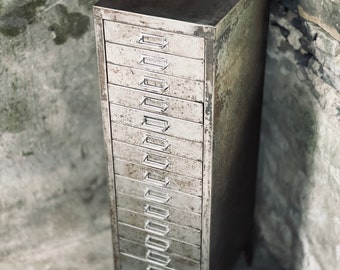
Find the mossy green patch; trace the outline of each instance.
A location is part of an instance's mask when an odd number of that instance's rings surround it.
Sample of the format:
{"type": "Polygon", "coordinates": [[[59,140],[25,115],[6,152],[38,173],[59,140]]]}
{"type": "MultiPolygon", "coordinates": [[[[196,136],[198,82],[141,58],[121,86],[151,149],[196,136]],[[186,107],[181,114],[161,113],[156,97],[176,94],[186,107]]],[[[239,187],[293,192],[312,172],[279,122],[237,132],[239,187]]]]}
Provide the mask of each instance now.
{"type": "Polygon", "coordinates": [[[6,36],[14,37],[18,35],[22,32],[26,30],[27,24],[32,24],[35,20],[36,16],[37,8],[45,5],[47,0],[33,0],[23,5],[19,5],[7,13],[0,17],[0,33],[6,36]]]}
{"type": "Polygon", "coordinates": [[[79,5],[86,6],[88,10],[89,8],[89,11],[92,7],[97,1],[98,0],[78,0],[79,5]]]}
{"type": "Polygon", "coordinates": [[[0,122],[1,131],[6,131],[11,133],[15,133],[23,131],[25,128],[25,122],[29,120],[29,110],[28,106],[25,101],[13,98],[8,101],[6,108],[1,109],[1,113],[0,122]]]}
{"type": "Polygon", "coordinates": [[[296,140],[299,146],[302,151],[306,151],[310,153],[313,153],[316,147],[317,139],[317,121],[315,113],[311,107],[306,105],[299,101],[297,97],[293,96],[287,96],[283,101],[286,116],[285,117],[287,121],[287,127],[291,130],[289,130],[296,140]]]}
{"type": "Polygon", "coordinates": [[[90,18],[87,16],[77,12],[68,12],[67,8],[63,5],[60,4],[55,7],[58,9],[58,13],[60,18],[58,23],[54,23],[49,26],[50,31],[54,32],[55,36],[54,41],[58,46],[66,42],[69,37],[73,38],[78,39],[84,35],[88,31],[90,23],[90,18]]]}

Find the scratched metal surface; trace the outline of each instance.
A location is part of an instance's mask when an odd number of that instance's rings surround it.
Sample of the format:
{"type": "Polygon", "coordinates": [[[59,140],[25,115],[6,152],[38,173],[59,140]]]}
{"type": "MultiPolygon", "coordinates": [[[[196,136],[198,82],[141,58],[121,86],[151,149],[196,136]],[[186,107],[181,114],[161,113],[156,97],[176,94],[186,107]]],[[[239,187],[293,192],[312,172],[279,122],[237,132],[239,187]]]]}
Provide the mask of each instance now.
{"type": "Polygon", "coordinates": [[[166,18],[196,23],[211,25],[215,25],[241,0],[212,0],[208,1],[204,0],[101,0],[96,4],[99,6],[142,14],[166,18]]]}
{"type": "MultiPolygon", "coordinates": [[[[173,208],[170,216],[173,222],[198,229],[202,228],[201,257],[201,270],[225,270],[230,268],[247,241],[251,231],[256,172],[257,149],[263,70],[268,1],[258,0],[216,1],[209,2],[188,0],[180,1],[137,1],[133,0],[117,1],[98,1],[95,11],[99,20],[110,20],[142,27],[172,32],[176,34],[183,34],[205,38],[204,85],[203,101],[204,113],[204,124],[199,131],[182,133],[175,136],[188,136],[187,140],[194,140],[195,136],[203,131],[203,168],[196,171],[203,171],[202,202],[202,216],[188,212],[184,215],[173,208]],[[185,22],[173,21],[167,19],[177,19],[185,22]],[[205,24],[209,26],[191,24],[190,23],[205,24]],[[161,16],[159,18],[144,15],[161,16]]],[[[112,213],[116,266],[120,264],[117,259],[125,257],[116,252],[119,247],[117,239],[117,211],[123,207],[141,214],[145,207],[143,200],[117,192],[118,202],[113,194],[112,199],[112,213]]],[[[109,121],[106,111],[108,107],[106,77],[106,70],[102,69],[104,46],[99,42],[100,72],[102,76],[102,97],[104,113],[104,122],[109,121]]],[[[113,174],[112,150],[108,147],[110,174],[113,174]]],[[[114,175],[110,175],[111,192],[114,192],[115,184],[114,175]]],[[[107,144],[110,136],[109,127],[104,123],[107,135],[107,144]]],[[[97,38],[101,42],[102,28],[97,38]]],[[[191,177],[192,171],[184,169],[183,174],[189,172],[191,177]]],[[[191,100],[201,100],[197,96],[191,100]]],[[[184,127],[175,129],[185,131],[184,127]]]]}
{"type": "Polygon", "coordinates": [[[214,62],[215,70],[213,113],[213,154],[211,212],[210,243],[210,269],[230,269],[237,257],[251,237],[255,190],[257,160],[264,67],[266,33],[268,13],[268,1],[260,0],[244,0],[242,4],[242,9],[238,16],[234,18],[215,42],[214,62]]]}

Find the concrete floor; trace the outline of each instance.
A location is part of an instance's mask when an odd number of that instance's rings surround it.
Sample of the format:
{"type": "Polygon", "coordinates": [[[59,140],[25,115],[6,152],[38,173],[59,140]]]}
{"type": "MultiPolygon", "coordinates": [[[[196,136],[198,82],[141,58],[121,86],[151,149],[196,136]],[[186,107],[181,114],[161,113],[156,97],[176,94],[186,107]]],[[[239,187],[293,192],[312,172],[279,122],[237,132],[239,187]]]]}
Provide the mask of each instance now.
{"type": "MultiPolygon", "coordinates": [[[[72,239],[63,239],[53,245],[37,250],[18,255],[3,263],[0,263],[0,269],[3,270],[86,270],[108,270],[113,269],[111,243],[111,233],[109,229],[86,237],[80,237],[72,239]]],[[[277,263],[274,258],[270,256],[263,246],[257,246],[255,252],[255,259],[252,267],[247,267],[242,257],[240,259],[233,270],[283,270],[277,263]]]]}
{"type": "MultiPolygon", "coordinates": [[[[113,270],[110,223],[109,216],[107,189],[105,185],[101,185],[91,196],[82,192],[74,193],[74,196],[67,196],[50,205],[47,205],[45,209],[36,210],[40,213],[33,216],[39,216],[45,222],[37,222],[36,219],[31,219],[31,225],[20,228],[18,228],[18,234],[27,235],[26,240],[29,243],[21,243],[21,248],[15,248],[15,252],[10,253],[8,256],[0,256],[0,270],[113,270]]],[[[255,250],[255,258],[253,267],[247,267],[241,256],[237,264],[233,270],[282,270],[264,247],[263,243],[257,243],[255,250]]],[[[9,237],[16,237],[9,233],[9,237]]]]}

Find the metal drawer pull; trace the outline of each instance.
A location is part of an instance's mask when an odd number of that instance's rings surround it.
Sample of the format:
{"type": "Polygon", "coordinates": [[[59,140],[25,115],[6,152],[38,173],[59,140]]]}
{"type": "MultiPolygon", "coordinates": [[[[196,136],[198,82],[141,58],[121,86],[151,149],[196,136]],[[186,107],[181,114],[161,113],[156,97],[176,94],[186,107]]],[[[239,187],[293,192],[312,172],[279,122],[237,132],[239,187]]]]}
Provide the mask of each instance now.
{"type": "Polygon", "coordinates": [[[146,269],[147,270],[162,270],[164,269],[160,268],[154,266],[148,265],[146,269]]]}
{"type": "Polygon", "coordinates": [[[154,35],[142,33],[141,32],[139,40],[137,41],[138,43],[152,48],[156,48],[163,49],[167,46],[168,46],[168,42],[166,38],[161,36],[154,35]]]}
{"type": "Polygon", "coordinates": [[[167,60],[167,59],[159,57],[152,56],[142,55],[140,60],[138,62],[139,65],[154,69],[159,70],[164,70],[168,68],[169,64],[167,60]]]}
{"type": "Polygon", "coordinates": [[[146,135],[144,140],[143,141],[143,146],[150,149],[160,151],[166,151],[169,147],[170,145],[166,139],[160,138],[154,136],[148,135],[146,135]]]}
{"type": "Polygon", "coordinates": [[[161,175],[153,174],[149,172],[146,171],[143,178],[145,182],[149,183],[153,185],[161,186],[162,187],[166,187],[170,182],[170,180],[166,177],[163,178],[161,175]]]}
{"type": "Polygon", "coordinates": [[[162,236],[166,236],[170,231],[170,229],[168,225],[160,223],[160,222],[148,220],[145,223],[145,227],[144,227],[146,232],[162,236]]]}
{"type": "Polygon", "coordinates": [[[170,245],[170,242],[167,240],[152,236],[148,235],[147,234],[145,241],[145,246],[148,248],[163,252],[165,252],[169,249],[170,245]]]}
{"type": "Polygon", "coordinates": [[[171,261],[170,256],[165,255],[155,251],[148,250],[146,256],[146,260],[147,260],[158,265],[163,266],[168,266],[171,261]]]}
{"type": "Polygon", "coordinates": [[[169,88],[169,84],[164,80],[157,79],[148,77],[144,77],[140,85],[141,86],[145,89],[151,91],[163,92],[167,90],[169,88]]]}
{"type": "Polygon", "coordinates": [[[164,170],[169,166],[169,161],[167,158],[160,156],[152,154],[146,154],[142,162],[142,164],[153,168],[164,170]]]}
{"type": "Polygon", "coordinates": [[[167,193],[156,191],[149,188],[147,188],[144,195],[144,199],[147,200],[159,203],[168,203],[171,198],[171,196],[167,193]]]}
{"type": "Polygon", "coordinates": [[[145,115],[142,124],[143,127],[149,130],[159,132],[165,132],[170,126],[168,122],[169,121],[159,119],[146,116],[145,115]]]}
{"type": "Polygon", "coordinates": [[[165,209],[160,207],[152,206],[147,204],[144,211],[144,214],[147,216],[158,219],[165,220],[169,218],[170,214],[168,209],[165,209]]]}
{"type": "Polygon", "coordinates": [[[140,105],[141,105],[141,107],[145,108],[145,109],[157,112],[165,112],[168,108],[169,106],[166,100],[153,98],[145,96],[144,96],[140,105]]]}

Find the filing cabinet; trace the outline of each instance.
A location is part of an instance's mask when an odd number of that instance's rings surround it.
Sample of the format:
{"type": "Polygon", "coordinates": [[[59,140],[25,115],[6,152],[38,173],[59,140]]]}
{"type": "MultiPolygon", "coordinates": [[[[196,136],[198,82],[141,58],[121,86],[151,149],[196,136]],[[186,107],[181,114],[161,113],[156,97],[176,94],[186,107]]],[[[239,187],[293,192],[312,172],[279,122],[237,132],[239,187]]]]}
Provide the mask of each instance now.
{"type": "Polygon", "coordinates": [[[243,249],[250,256],[255,187],[260,115],[261,107],[266,28],[268,16],[268,1],[260,0],[156,0],[101,0],[94,7],[94,14],[104,134],[108,163],[114,260],[116,270],[187,270],[230,269],[243,249]]]}

